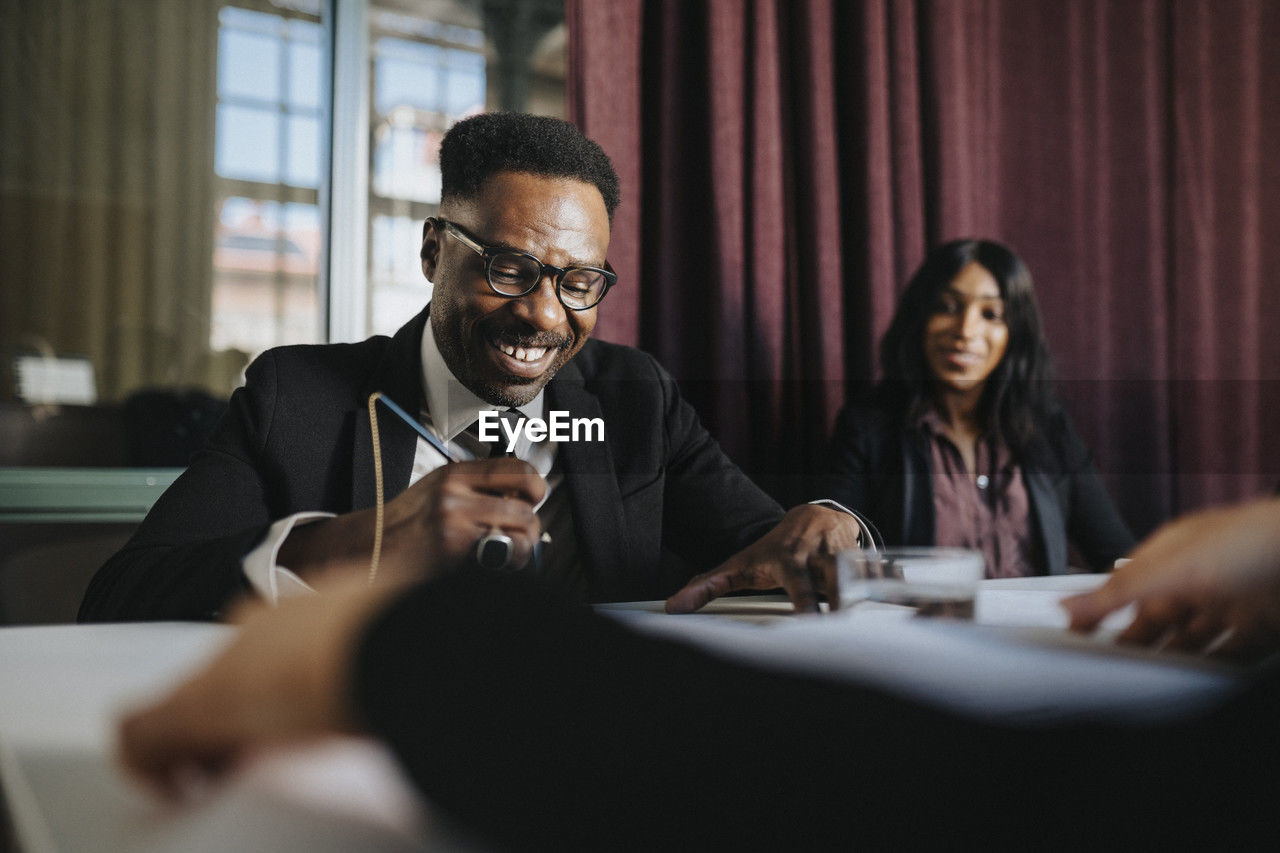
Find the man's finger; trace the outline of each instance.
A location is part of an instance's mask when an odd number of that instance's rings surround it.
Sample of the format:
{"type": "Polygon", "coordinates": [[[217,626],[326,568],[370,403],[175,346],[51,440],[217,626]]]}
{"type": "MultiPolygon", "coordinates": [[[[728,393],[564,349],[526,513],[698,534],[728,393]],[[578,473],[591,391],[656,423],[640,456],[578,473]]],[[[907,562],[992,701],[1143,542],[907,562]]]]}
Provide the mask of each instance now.
{"type": "Polygon", "coordinates": [[[809,570],[819,591],[825,596],[830,610],[835,610],[839,608],[839,587],[837,573],[837,559],[835,553],[823,552],[810,555],[808,562],[809,570]]]}
{"type": "Polygon", "coordinates": [[[1255,662],[1264,657],[1267,653],[1275,648],[1276,637],[1235,630],[1211,651],[1211,657],[1238,662],[1255,662]]]}
{"type": "Polygon", "coordinates": [[[731,567],[727,569],[723,567],[694,577],[680,590],[667,599],[665,606],[666,612],[676,614],[695,612],[713,600],[735,590],[735,579],[737,575],[737,569],[731,567]]]}
{"type": "Polygon", "coordinates": [[[1170,651],[1197,652],[1206,648],[1211,642],[1222,634],[1225,626],[1215,613],[1201,612],[1192,615],[1180,629],[1174,632],[1165,648],[1170,651]]]}
{"type": "Polygon", "coordinates": [[[535,544],[538,540],[541,533],[540,525],[536,523],[532,525],[518,528],[510,527],[483,529],[480,536],[476,541],[478,545],[480,539],[496,530],[511,540],[510,554],[504,568],[513,570],[527,565],[531,560],[535,544]]]}
{"type": "Polygon", "coordinates": [[[471,490],[488,494],[515,497],[530,504],[537,505],[548,491],[546,482],[532,465],[522,460],[510,457],[461,462],[439,468],[440,476],[459,480],[471,490]]]}
{"type": "Polygon", "coordinates": [[[1280,646],[1280,630],[1273,621],[1256,613],[1242,614],[1238,612],[1228,617],[1229,629],[1223,632],[1221,639],[1208,651],[1212,656],[1239,661],[1257,661],[1280,646]]]}
{"type": "Polygon", "coordinates": [[[1119,576],[1113,576],[1098,589],[1090,592],[1066,597],[1060,600],[1060,605],[1068,612],[1070,619],[1070,630],[1088,632],[1096,629],[1099,623],[1110,613],[1130,603],[1131,599],[1125,584],[1119,576]]]}
{"type": "Polygon", "coordinates": [[[171,798],[182,796],[190,786],[182,782],[195,776],[207,777],[211,770],[226,767],[229,759],[229,748],[210,730],[209,721],[195,727],[182,709],[183,703],[175,697],[159,705],[134,714],[121,723],[118,750],[121,761],[132,774],[162,795],[171,798]]]}
{"type": "Polygon", "coordinates": [[[482,529],[510,528],[517,530],[527,530],[539,525],[535,538],[541,532],[538,518],[531,505],[523,500],[507,497],[484,494],[466,497],[466,504],[459,504],[467,519],[482,529]]]}
{"type": "Polygon", "coordinates": [[[820,613],[818,594],[807,564],[803,565],[786,564],[781,569],[779,579],[797,613],[820,613]]]}
{"type": "Polygon", "coordinates": [[[1183,601],[1171,598],[1161,598],[1143,602],[1139,605],[1137,614],[1134,620],[1117,638],[1117,642],[1139,645],[1149,645],[1166,636],[1170,629],[1180,630],[1189,615],[1188,605],[1183,601]]]}

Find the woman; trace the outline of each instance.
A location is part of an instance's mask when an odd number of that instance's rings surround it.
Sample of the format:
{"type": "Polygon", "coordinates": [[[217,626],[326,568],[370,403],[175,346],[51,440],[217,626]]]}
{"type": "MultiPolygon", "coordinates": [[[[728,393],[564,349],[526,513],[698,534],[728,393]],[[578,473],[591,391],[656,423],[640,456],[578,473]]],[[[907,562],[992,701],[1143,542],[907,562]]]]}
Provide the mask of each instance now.
{"type": "Polygon", "coordinates": [[[838,416],[833,445],[834,497],[870,517],[890,545],[953,545],[979,549],[986,556],[988,578],[1067,573],[1068,538],[1093,569],[1106,570],[1133,547],[1134,539],[1104,490],[1086,447],[1051,392],[1047,351],[1029,272],[1016,254],[998,242],[960,239],[935,248],[912,278],[880,347],[883,377],[867,404],[847,407],[838,416]]]}

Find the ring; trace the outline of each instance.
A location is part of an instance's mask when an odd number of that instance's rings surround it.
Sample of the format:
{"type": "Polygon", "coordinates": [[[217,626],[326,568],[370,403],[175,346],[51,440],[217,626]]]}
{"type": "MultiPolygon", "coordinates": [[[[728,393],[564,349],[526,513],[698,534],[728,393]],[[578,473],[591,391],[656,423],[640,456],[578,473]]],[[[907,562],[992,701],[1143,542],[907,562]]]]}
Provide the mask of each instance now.
{"type": "Polygon", "coordinates": [[[513,540],[508,536],[499,532],[490,532],[477,541],[475,556],[477,562],[482,568],[494,570],[507,568],[513,552],[513,540]]]}

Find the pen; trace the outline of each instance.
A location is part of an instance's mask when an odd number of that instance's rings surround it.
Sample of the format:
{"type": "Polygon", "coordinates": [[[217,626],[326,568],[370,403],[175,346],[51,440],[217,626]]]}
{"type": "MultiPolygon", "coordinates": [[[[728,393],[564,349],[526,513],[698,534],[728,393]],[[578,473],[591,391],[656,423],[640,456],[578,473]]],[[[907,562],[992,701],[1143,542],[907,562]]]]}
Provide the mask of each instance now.
{"type": "Polygon", "coordinates": [[[382,403],[412,428],[435,449],[444,456],[447,461],[452,462],[458,461],[453,457],[448,448],[442,441],[433,435],[414,418],[409,415],[404,409],[380,392],[375,392],[374,399],[382,403]]]}

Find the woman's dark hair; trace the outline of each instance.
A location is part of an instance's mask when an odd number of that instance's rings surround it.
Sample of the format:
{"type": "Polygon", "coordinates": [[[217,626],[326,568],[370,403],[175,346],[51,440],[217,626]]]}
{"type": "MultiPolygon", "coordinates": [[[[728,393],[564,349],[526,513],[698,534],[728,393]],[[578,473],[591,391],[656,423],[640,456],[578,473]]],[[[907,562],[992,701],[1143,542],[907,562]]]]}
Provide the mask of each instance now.
{"type": "Polygon", "coordinates": [[[880,347],[882,378],[875,392],[878,401],[903,413],[905,418],[915,419],[930,403],[935,381],[924,355],[924,332],[927,321],[936,310],[943,291],[967,264],[976,262],[986,269],[998,283],[1004,306],[1004,318],[1009,334],[1005,355],[987,379],[978,414],[986,431],[1000,436],[1015,452],[1025,450],[1035,431],[1036,420],[1052,405],[1050,365],[1031,277],[1024,263],[1010,248],[990,240],[966,239],[947,242],[931,251],[909,282],[880,347]]]}

